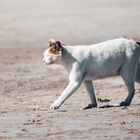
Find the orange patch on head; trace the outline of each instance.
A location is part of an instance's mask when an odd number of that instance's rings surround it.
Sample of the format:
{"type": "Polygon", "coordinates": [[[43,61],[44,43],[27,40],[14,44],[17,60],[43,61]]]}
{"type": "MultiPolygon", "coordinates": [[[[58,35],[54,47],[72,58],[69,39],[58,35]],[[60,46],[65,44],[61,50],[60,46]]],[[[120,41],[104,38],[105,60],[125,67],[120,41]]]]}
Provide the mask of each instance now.
{"type": "Polygon", "coordinates": [[[58,48],[53,47],[49,49],[49,53],[52,54],[56,55],[60,54],[59,50],[56,49],[58,48]]]}

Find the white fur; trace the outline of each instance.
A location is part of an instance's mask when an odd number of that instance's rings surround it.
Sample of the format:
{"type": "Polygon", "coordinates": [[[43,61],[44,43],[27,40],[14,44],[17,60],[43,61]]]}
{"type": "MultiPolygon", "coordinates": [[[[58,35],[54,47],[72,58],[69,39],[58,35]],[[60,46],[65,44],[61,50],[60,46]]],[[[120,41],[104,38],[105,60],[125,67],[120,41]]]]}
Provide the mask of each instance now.
{"type": "MultiPolygon", "coordinates": [[[[78,89],[82,82],[84,82],[86,88],[91,100],[91,104],[89,104],[87,108],[96,107],[97,105],[96,99],[93,87],[92,80],[94,80],[111,76],[121,75],[128,89],[128,95],[125,100],[119,105],[124,106],[130,105],[130,104],[135,92],[134,84],[136,71],[136,67],[139,59],[140,53],[140,47],[135,41],[126,39],[124,38],[117,38],[119,39],[110,40],[102,43],[90,45],[76,46],[72,46],[62,45],[61,52],[58,56],[48,53],[48,48],[44,53],[44,60],[46,64],[58,63],[63,65],[67,70],[69,74],[69,84],[59,98],[51,105],[51,109],[57,109],[63,104],[66,99],[70,96],[78,89]]],[[[137,79],[140,79],[140,74],[137,73],[137,79]]]]}

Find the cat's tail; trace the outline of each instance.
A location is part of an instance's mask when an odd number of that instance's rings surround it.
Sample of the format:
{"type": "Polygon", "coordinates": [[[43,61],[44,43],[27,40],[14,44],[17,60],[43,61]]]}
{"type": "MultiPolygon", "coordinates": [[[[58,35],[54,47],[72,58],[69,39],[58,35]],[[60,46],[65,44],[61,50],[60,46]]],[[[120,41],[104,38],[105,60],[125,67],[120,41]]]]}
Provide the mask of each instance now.
{"type": "MultiPolygon", "coordinates": [[[[140,83],[140,56],[139,56],[139,60],[137,65],[137,69],[136,69],[136,76],[135,76],[135,80],[136,82],[140,83]]],[[[139,46],[140,47],[140,42],[136,42],[139,46]]],[[[140,54],[139,54],[140,55],[140,54]]]]}

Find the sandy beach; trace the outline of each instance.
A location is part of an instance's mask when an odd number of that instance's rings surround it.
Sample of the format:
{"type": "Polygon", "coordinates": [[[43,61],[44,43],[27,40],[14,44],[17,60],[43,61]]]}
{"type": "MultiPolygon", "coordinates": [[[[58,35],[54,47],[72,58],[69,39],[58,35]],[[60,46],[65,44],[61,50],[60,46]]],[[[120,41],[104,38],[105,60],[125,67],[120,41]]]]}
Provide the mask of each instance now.
{"type": "Polygon", "coordinates": [[[94,86],[98,103],[98,107],[94,109],[84,110],[82,109],[89,103],[89,99],[83,84],[75,94],[71,96],[59,110],[50,110],[50,106],[59,96],[67,85],[68,81],[67,73],[63,67],[56,65],[46,66],[43,62],[43,52],[47,47],[48,39],[52,38],[60,40],[66,44],[89,44],[99,42],[113,38],[122,36],[126,36],[140,40],[140,14],[139,10],[140,6],[140,1],[136,0],[126,0],[122,1],[120,0],[96,1],[88,0],[84,1],[76,0],[66,1],[68,0],[62,0],[59,2],[56,0],[26,0],[22,1],[16,0],[1,0],[0,3],[0,140],[140,140],[140,85],[136,83],[136,93],[130,106],[126,107],[99,108],[105,105],[119,103],[127,96],[127,90],[121,78],[122,77],[111,77],[104,79],[94,81],[94,86]]]}

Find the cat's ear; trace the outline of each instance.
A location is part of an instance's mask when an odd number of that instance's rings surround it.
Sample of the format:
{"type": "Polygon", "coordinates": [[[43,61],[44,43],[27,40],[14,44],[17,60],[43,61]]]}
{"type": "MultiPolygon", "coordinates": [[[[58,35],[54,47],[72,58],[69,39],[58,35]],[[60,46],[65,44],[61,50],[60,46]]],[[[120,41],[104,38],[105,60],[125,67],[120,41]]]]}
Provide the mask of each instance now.
{"type": "Polygon", "coordinates": [[[60,51],[60,49],[62,46],[60,41],[56,41],[55,44],[56,49],[59,51],[60,51]]]}
{"type": "Polygon", "coordinates": [[[52,46],[55,46],[55,40],[53,39],[49,39],[48,48],[52,46]]]}

